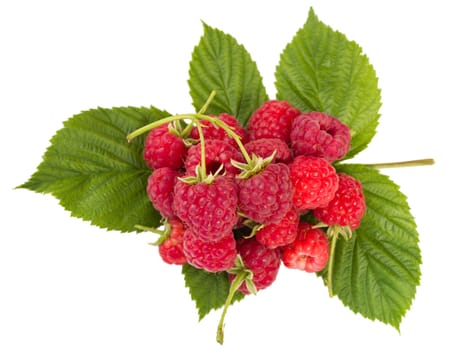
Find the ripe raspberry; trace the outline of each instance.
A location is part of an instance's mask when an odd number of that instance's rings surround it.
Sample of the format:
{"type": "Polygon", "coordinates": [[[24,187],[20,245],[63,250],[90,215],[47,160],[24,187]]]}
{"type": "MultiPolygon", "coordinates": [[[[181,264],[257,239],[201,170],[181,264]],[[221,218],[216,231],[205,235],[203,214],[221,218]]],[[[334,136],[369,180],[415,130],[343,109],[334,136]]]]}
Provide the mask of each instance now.
{"type": "Polygon", "coordinates": [[[326,207],[322,208],[318,208],[314,210],[314,214],[315,218],[330,226],[335,225],[343,226],[348,226],[353,230],[360,226],[360,222],[366,210],[366,205],[361,183],[354,178],[344,173],[338,174],[339,180],[339,187],[335,194],[334,198],[330,201],[326,207]]]}
{"type": "Polygon", "coordinates": [[[338,177],[334,168],[329,162],[324,159],[311,156],[297,156],[290,165],[290,177],[294,191],[293,200],[293,205],[298,209],[312,209],[327,205],[333,198],[338,186],[338,177]]]}
{"type": "Polygon", "coordinates": [[[291,145],[294,151],[295,156],[302,155],[309,155],[324,158],[330,162],[341,159],[346,155],[349,149],[351,139],[351,135],[348,126],[344,124],[336,118],[320,112],[312,112],[305,114],[301,114],[294,119],[290,135],[291,145]]]}
{"type": "Polygon", "coordinates": [[[278,138],[289,144],[290,140],[290,131],[292,123],[295,117],[301,113],[300,111],[292,106],[286,101],[271,100],[266,102],[253,113],[248,122],[248,131],[250,140],[253,140],[265,138],[278,138]]]}
{"type": "MultiPolygon", "coordinates": [[[[222,164],[227,175],[233,176],[241,172],[231,164],[231,159],[240,162],[244,161],[240,152],[235,148],[226,142],[219,140],[207,140],[205,143],[205,160],[206,168],[208,173],[216,173],[216,172],[222,164]]],[[[190,146],[185,163],[187,174],[191,175],[195,175],[195,169],[201,162],[201,144],[190,146]]]]}
{"type": "MultiPolygon", "coordinates": [[[[209,121],[204,120],[200,122],[202,127],[203,135],[206,140],[215,139],[224,141],[236,148],[238,147],[236,141],[225,132],[224,129],[215,126],[209,121]]],[[[235,117],[228,114],[224,113],[216,117],[232,128],[235,133],[241,137],[241,141],[244,145],[248,140],[248,135],[245,129],[240,125],[235,117]]],[[[199,140],[199,135],[197,127],[195,127],[190,131],[190,136],[194,139],[199,140]]]]}
{"type": "Polygon", "coordinates": [[[320,229],[314,228],[308,223],[304,222],[300,222],[296,240],[291,244],[283,248],[282,249],[282,260],[285,266],[289,268],[297,269],[309,272],[318,272],[324,269],[329,258],[329,242],[325,233],[320,229]]]}
{"type": "Polygon", "coordinates": [[[163,167],[168,167],[176,170],[182,167],[183,165],[187,149],[182,139],[169,132],[169,124],[164,124],[150,131],[146,138],[144,146],[144,158],[151,169],[155,169],[163,167]]]}
{"type": "Polygon", "coordinates": [[[263,224],[269,224],[278,222],[285,216],[287,212],[292,206],[292,202],[293,192],[289,175],[289,169],[287,165],[282,163],[271,163],[261,172],[246,179],[237,179],[237,183],[239,187],[239,208],[247,217],[256,222],[263,224]]]}
{"type": "Polygon", "coordinates": [[[183,249],[184,230],[185,232],[184,224],[178,219],[169,219],[170,230],[170,234],[163,243],[159,245],[159,253],[161,257],[165,262],[169,264],[184,265],[187,261],[183,249]]]}
{"type": "Polygon", "coordinates": [[[287,144],[283,141],[279,139],[273,138],[265,138],[251,141],[245,144],[246,151],[251,155],[253,153],[259,157],[266,158],[272,155],[275,150],[274,162],[280,162],[288,164],[292,159],[291,152],[287,144]]]}
{"type": "Polygon", "coordinates": [[[293,242],[297,235],[297,229],[299,221],[299,217],[295,209],[291,208],[287,213],[280,222],[272,224],[267,225],[263,227],[257,231],[256,236],[257,241],[266,247],[272,249],[279,247],[284,246],[293,242]]]}
{"type": "MultiPolygon", "coordinates": [[[[244,239],[238,242],[237,250],[241,257],[246,268],[250,269],[253,273],[253,281],[257,290],[258,291],[269,287],[276,279],[280,266],[280,254],[279,250],[267,248],[261,244],[254,238],[244,239]]],[[[251,293],[244,282],[240,287],[239,290],[246,295],[251,293]]],[[[234,275],[230,275],[230,280],[234,280],[234,275]]]]}
{"type": "Polygon", "coordinates": [[[232,178],[221,176],[217,176],[211,184],[201,182],[194,184],[189,184],[182,181],[177,181],[174,190],[174,209],[177,216],[185,222],[197,234],[199,239],[209,241],[217,241],[231,232],[233,227],[238,222],[237,207],[237,186],[232,178]]]}
{"type": "Polygon", "coordinates": [[[169,218],[174,218],[175,216],[173,206],[174,194],[174,187],[177,180],[177,177],[183,175],[179,172],[167,167],[163,167],[154,170],[150,177],[148,178],[147,193],[155,209],[159,211],[162,216],[169,218]]]}
{"type": "Polygon", "coordinates": [[[189,264],[197,268],[203,269],[209,272],[216,272],[225,271],[231,268],[233,265],[237,256],[236,243],[231,231],[218,240],[210,242],[206,241],[200,239],[200,236],[195,229],[189,227],[185,232],[183,245],[185,255],[189,264]]]}

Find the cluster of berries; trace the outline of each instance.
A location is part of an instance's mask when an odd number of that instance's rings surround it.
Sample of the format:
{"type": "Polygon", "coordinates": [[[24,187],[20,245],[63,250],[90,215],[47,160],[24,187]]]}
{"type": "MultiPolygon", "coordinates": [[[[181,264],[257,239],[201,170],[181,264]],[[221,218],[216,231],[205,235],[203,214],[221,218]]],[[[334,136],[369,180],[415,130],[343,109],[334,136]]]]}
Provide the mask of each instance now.
{"type": "Polygon", "coordinates": [[[332,163],[346,157],[351,139],[350,129],[336,118],[320,112],[302,113],[285,101],[270,100],[254,111],[245,130],[233,115],[223,114],[216,116],[196,114],[187,125],[177,118],[156,127],[149,132],[145,141],[144,158],[153,172],[148,181],[147,191],[152,204],[166,220],[167,230],[159,246],[159,252],[165,262],[172,264],[187,264],[211,272],[227,271],[232,282],[241,271],[251,271],[237,288],[245,294],[268,287],[276,278],[281,262],[287,267],[312,272],[322,271],[328,262],[330,253],[329,239],[340,233],[346,234],[359,227],[366,208],[361,184],[349,175],[337,172],[332,163]]]}

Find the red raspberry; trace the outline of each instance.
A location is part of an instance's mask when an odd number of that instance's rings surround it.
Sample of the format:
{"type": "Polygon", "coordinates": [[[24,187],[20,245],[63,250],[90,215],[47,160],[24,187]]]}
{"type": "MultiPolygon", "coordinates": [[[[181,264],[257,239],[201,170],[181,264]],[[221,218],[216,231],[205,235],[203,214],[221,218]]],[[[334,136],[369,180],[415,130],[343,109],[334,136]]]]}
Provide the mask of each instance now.
{"type": "Polygon", "coordinates": [[[327,205],[333,198],[338,186],[338,177],[335,169],[329,162],[324,159],[311,156],[297,156],[290,165],[290,176],[294,190],[293,201],[293,205],[298,209],[312,209],[327,205]]]}
{"type": "Polygon", "coordinates": [[[329,242],[325,233],[320,229],[314,228],[309,224],[305,222],[300,222],[298,229],[297,237],[295,241],[282,249],[282,261],[286,267],[296,269],[303,270],[309,272],[318,272],[324,269],[329,258],[329,242]]]}
{"type": "Polygon", "coordinates": [[[334,198],[330,201],[326,207],[322,208],[318,208],[314,210],[314,214],[315,218],[330,226],[335,225],[343,226],[348,226],[353,230],[360,226],[360,222],[366,210],[366,205],[361,183],[354,178],[344,173],[338,174],[339,180],[339,187],[335,194],[334,198]]]}
{"type": "Polygon", "coordinates": [[[155,169],[149,178],[148,177],[147,193],[155,209],[159,211],[162,216],[169,218],[175,218],[174,208],[173,210],[174,189],[177,179],[177,177],[182,175],[181,173],[168,167],[155,169]]]}
{"type": "Polygon", "coordinates": [[[185,232],[183,245],[185,255],[189,264],[197,268],[203,269],[210,272],[218,272],[227,270],[233,267],[237,254],[236,243],[231,231],[227,234],[223,236],[218,240],[210,242],[201,240],[197,231],[191,228],[187,228],[185,232]]]}
{"type": "Polygon", "coordinates": [[[262,224],[269,224],[278,222],[285,216],[287,212],[292,206],[293,191],[290,181],[288,165],[281,163],[271,163],[261,172],[246,179],[236,179],[239,186],[239,208],[242,213],[252,220],[262,224]]]}
{"type": "Polygon", "coordinates": [[[292,159],[291,152],[287,144],[283,141],[279,139],[273,138],[265,138],[251,141],[243,145],[250,156],[252,153],[262,158],[266,158],[272,155],[275,150],[274,162],[289,163],[292,159]]]}
{"type": "MultiPolygon", "coordinates": [[[[205,143],[205,161],[207,173],[216,173],[216,172],[222,164],[227,175],[233,176],[241,172],[231,164],[231,159],[240,162],[244,161],[240,152],[235,148],[226,142],[219,140],[207,140],[205,143]]],[[[195,175],[195,169],[201,162],[201,144],[190,146],[185,163],[187,174],[191,175],[195,175]]]]}
{"type": "Polygon", "coordinates": [[[266,102],[253,113],[248,122],[248,131],[250,140],[254,140],[264,138],[278,138],[289,144],[290,140],[290,131],[292,123],[295,117],[301,113],[300,111],[292,106],[286,101],[271,100],[266,102]]]}
{"type": "MultiPolygon", "coordinates": [[[[202,120],[204,121],[200,121],[202,127],[203,135],[206,140],[215,139],[224,141],[236,148],[238,147],[236,141],[225,132],[223,128],[217,127],[207,120],[202,120]]],[[[232,128],[235,133],[241,137],[241,141],[244,145],[248,140],[248,135],[245,129],[240,125],[235,117],[228,114],[224,113],[216,117],[232,128]]],[[[194,139],[199,140],[199,135],[197,127],[195,127],[190,131],[190,136],[194,139]]]]}
{"type": "Polygon", "coordinates": [[[179,219],[173,219],[169,220],[170,230],[170,234],[163,243],[159,245],[159,253],[161,257],[165,262],[169,264],[184,265],[187,261],[187,260],[184,254],[183,247],[184,232],[185,230],[184,225],[179,219]]]}
{"type": "Polygon", "coordinates": [[[295,239],[297,235],[297,229],[299,221],[299,217],[295,209],[291,208],[287,213],[280,222],[264,226],[256,232],[256,237],[257,241],[266,247],[272,249],[286,245],[292,243],[295,239]]]}
{"type": "Polygon", "coordinates": [[[302,114],[296,117],[293,122],[290,137],[291,143],[295,156],[300,155],[309,155],[324,158],[330,162],[341,159],[346,155],[349,149],[351,139],[351,135],[348,126],[344,124],[336,118],[320,112],[311,112],[306,114],[302,114]]]}
{"type": "MultiPolygon", "coordinates": [[[[258,291],[269,287],[276,279],[280,266],[280,254],[279,250],[267,248],[261,244],[254,238],[244,239],[238,242],[238,246],[237,248],[245,266],[253,272],[253,281],[257,290],[258,291]]],[[[250,293],[244,282],[239,288],[240,291],[246,295],[250,293]]],[[[230,274],[230,280],[234,280],[235,276],[230,274]]]]}
{"type": "Polygon", "coordinates": [[[151,130],[146,138],[144,146],[144,158],[151,169],[155,169],[163,167],[168,167],[172,169],[178,169],[182,167],[185,159],[187,149],[182,139],[169,132],[169,124],[165,124],[151,130]]]}
{"type": "Polygon", "coordinates": [[[228,234],[236,224],[238,220],[237,210],[237,187],[233,179],[229,177],[217,176],[211,184],[201,182],[194,184],[189,184],[182,181],[177,181],[174,190],[174,209],[177,216],[181,219],[196,232],[201,240],[212,241],[217,241],[228,234]]]}

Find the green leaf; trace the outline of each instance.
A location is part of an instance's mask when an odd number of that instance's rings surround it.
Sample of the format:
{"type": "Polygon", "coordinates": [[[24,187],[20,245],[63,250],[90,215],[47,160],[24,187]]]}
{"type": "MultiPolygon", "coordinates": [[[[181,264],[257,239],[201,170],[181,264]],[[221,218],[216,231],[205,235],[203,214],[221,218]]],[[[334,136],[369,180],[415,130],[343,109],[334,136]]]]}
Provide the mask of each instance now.
{"type": "Polygon", "coordinates": [[[53,137],[40,165],[28,181],[19,187],[42,193],[49,193],[60,199],[60,204],[74,216],[86,220],[99,227],[126,232],[135,231],[134,225],[157,226],[160,220],[160,215],[152,206],[146,194],[147,179],[151,172],[147,167],[143,158],[143,150],[144,136],[139,137],[129,144],[126,138],[128,133],[151,122],[169,115],[153,107],[147,108],[124,107],[108,109],[101,108],[89,110],[74,116],[64,123],[64,127],[53,137]]]}
{"type": "Polygon", "coordinates": [[[316,110],[329,114],[338,118],[350,127],[354,134],[351,143],[351,149],[346,158],[354,156],[366,147],[374,135],[378,124],[381,96],[375,71],[359,45],[347,39],[344,34],[334,30],[319,21],[311,8],[307,21],[283,51],[276,72],[277,99],[287,100],[295,106],[305,112],[316,110]]]}
{"type": "MultiPolygon", "coordinates": [[[[185,284],[189,290],[191,297],[195,302],[197,307],[200,320],[204,318],[211,310],[221,308],[225,303],[226,297],[228,296],[230,285],[227,272],[211,273],[201,269],[198,269],[188,264],[185,264],[182,269],[182,273],[184,274],[185,284]]],[[[237,291],[231,303],[241,300],[245,295],[237,291]]]]}
{"type": "Polygon", "coordinates": [[[410,212],[406,197],[400,192],[399,187],[386,176],[381,174],[375,169],[360,165],[339,165],[336,170],[349,174],[362,182],[367,206],[367,210],[359,228],[354,233],[350,240],[338,239],[336,247],[333,274],[333,290],[347,307],[372,320],[377,319],[398,329],[402,318],[410,307],[416,292],[416,288],[420,282],[420,272],[421,256],[418,244],[418,235],[414,219],[410,212]]]}
{"type": "Polygon", "coordinates": [[[216,90],[217,94],[206,113],[217,115],[221,113],[227,113],[235,116],[241,124],[245,125],[252,112],[268,99],[261,77],[256,65],[245,48],[241,45],[231,36],[204,24],[204,33],[193,52],[189,70],[190,77],[188,81],[193,104],[197,111],[201,108],[212,91],[216,90]]]}

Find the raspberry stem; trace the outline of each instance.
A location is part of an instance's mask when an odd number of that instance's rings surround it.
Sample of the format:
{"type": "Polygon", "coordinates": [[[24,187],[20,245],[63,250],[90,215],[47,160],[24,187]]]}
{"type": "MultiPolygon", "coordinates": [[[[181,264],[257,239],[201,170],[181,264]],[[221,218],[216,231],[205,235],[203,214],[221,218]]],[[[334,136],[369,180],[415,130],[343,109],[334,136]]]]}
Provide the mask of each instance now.
{"type": "Polygon", "coordinates": [[[245,266],[243,261],[240,255],[238,255],[235,260],[234,267],[229,270],[228,269],[228,273],[236,275],[232,282],[230,286],[227,298],[226,298],[224,307],[220,319],[217,330],[217,335],[216,339],[218,343],[223,344],[224,338],[224,321],[227,310],[240,286],[245,282],[247,288],[251,293],[256,294],[257,290],[255,285],[253,281],[253,272],[245,266]]]}
{"type": "Polygon", "coordinates": [[[378,169],[389,168],[409,167],[418,166],[423,166],[434,165],[435,163],[434,159],[430,158],[425,158],[427,159],[420,159],[407,161],[393,162],[385,163],[363,164],[363,165],[378,169]]]}
{"type": "Polygon", "coordinates": [[[251,158],[248,153],[243,144],[239,135],[234,132],[231,127],[230,127],[223,121],[209,116],[203,115],[199,115],[199,116],[202,120],[206,120],[214,124],[218,127],[221,127],[228,135],[229,136],[234,139],[238,146],[242,154],[246,161],[246,162],[250,162],[251,158]]]}
{"type": "Polygon", "coordinates": [[[220,319],[217,330],[217,335],[216,339],[219,344],[223,344],[224,338],[224,321],[228,308],[232,301],[234,295],[239,288],[245,280],[248,274],[242,273],[236,275],[235,279],[232,281],[227,298],[226,299],[225,303],[220,319]]]}
{"type": "Polygon", "coordinates": [[[189,119],[193,121],[194,121],[197,115],[195,114],[178,114],[180,115],[175,115],[164,118],[151,123],[144,126],[134,131],[127,135],[127,141],[130,142],[135,138],[159,126],[173,122],[179,120],[184,120],[189,119]]]}
{"type": "Polygon", "coordinates": [[[195,122],[198,132],[200,141],[201,155],[200,159],[201,159],[200,163],[201,167],[200,169],[201,173],[201,177],[202,179],[206,179],[206,162],[205,143],[204,136],[200,122],[196,119],[195,122]]]}
{"type": "Polygon", "coordinates": [[[332,280],[333,268],[334,263],[335,251],[337,239],[337,235],[334,235],[331,240],[330,253],[329,258],[328,269],[327,284],[328,288],[329,296],[332,297],[334,296],[332,280]]]}
{"type": "Polygon", "coordinates": [[[154,228],[141,225],[135,225],[135,228],[145,231],[151,232],[159,235],[159,237],[156,242],[152,243],[148,243],[151,245],[158,246],[162,244],[169,236],[171,231],[171,227],[169,223],[165,222],[164,226],[164,230],[159,230],[154,228]]]}
{"type": "MultiPolygon", "coordinates": [[[[179,114],[167,117],[156,121],[146,125],[134,131],[127,135],[128,142],[130,142],[135,138],[159,126],[179,120],[190,119],[194,122],[198,119],[204,119],[201,117],[206,117],[204,114],[212,101],[216,95],[216,91],[213,90],[197,114],[179,114]]],[[[190,131],[192,127],[188,126],[184,129],[184,133],[190,131]]]]}

